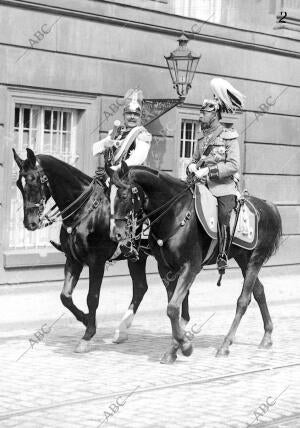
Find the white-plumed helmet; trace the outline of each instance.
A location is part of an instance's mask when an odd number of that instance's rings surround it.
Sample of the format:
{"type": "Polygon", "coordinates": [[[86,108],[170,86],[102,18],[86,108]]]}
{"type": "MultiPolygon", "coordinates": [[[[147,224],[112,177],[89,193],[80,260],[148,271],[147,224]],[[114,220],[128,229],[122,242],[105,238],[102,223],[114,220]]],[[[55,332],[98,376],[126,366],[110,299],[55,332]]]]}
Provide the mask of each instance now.
{"type": "Polygon", "coordinates": [[[228,82],[224,79],[220,78],[215,78],[211,80],[210,85],[215,99],[205,99],[200,109],[201,110],[211,111],[230,112],[235,112],[236,110],[240,110],[244,107],[245,96],[237,90],[228,82]]]}
{"type": "Polygon", "coordinates": [[[224,79],[220,78],[213,78],[210,83],[211,88],[213,93],[216,100],[220,106],[221,111],[228,112],[234,112],[242,109],[244,105],[245,97],[242,93],[235,89],[229,82],[224,79]]]}
{"type": "Polygon", "coordinates": [[[124,97],[125,102],[124,106],[124,110],[125,114],[127,112],[142,113],[143,94],[142,90],[138,89],[129,89],[126,93],[124,97]]]}

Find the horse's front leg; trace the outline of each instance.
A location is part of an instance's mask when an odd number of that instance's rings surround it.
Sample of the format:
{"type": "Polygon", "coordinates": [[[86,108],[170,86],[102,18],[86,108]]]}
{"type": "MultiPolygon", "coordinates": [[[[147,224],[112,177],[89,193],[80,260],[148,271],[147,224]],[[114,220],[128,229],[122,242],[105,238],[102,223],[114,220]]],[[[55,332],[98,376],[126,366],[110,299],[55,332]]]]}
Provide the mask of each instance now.
{"type": "Polygon", "coordinates": [[[146,264],[147,256],[141,257],[139,261],[135,262],[128,260],[128,264],[129,270],[132,280],[133,292],[133,296],[130,304],[128,309],[124,315],[118,327],[115,331],[115,334],[113,340],[114,343],[122,343],[128,339],[128,331],[133,321],[134,317],[141,302],[148,288],[146,277],[146,264]]]}
{"type": "MultiPolygon", "coordinates": [[[[188,300],[187,293],[195,278],[198,272],[191,268],[190,264],[186,263],[182,269],[179,278],[171,283],[169,283],[167,287],[168,297],[168,301],[167,314],[170,319],[172,328],[172,333],[173,337],[170,349],[164,354],[160,363],[167,364],[173,363],[177,357],[177,350],[180,348],[184,356],[191,356],[193,349],[192,343],[188,338],[185,333],[184,327],[180,321],[180,309],[182,306],[184,300],[186,297],[186,304],[188,304],[188,300]]],[[[164,280],[163,276],[161,275],[163,280],[164,280]]]]}
{"type": "Polygon", "coordinates": [[[91,338],[95,335],[96,331],[96,311],[98,307],[99,301],[100,290],[104,273],[105,264],[106,260],[95,257],[89,263],[89,289],[87,297],[87,303],[89,311],[87,318],[87,323],[86,330],[84,335],[76,347],[75,352],[82,353],[90,351],[91,347],[91,338]]]}
{"type": "Polygon", "coordinates": [[[73,303],[72,294],[77,283],[83,268],[83,265],[76,261],[72,261],[67,258],[64,270],[64,275],[65,275],[63,288],[60,297],[63,305],[71,311],[78,321],[82,322],[85,325],[87,325],[87,314],[78,309],[76,305],[73,303]]]}

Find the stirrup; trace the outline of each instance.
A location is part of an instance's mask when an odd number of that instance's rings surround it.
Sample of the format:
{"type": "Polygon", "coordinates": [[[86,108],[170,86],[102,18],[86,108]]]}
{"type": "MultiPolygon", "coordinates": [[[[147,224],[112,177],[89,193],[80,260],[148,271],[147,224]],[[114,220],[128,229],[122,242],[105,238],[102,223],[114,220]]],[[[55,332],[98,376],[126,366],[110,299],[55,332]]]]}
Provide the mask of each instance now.
{"type": "Polygon", "coordinates": [[[219,254],[217,258],[217,264],[218,270],[220,274],[224,274],[225,272],[225,270],[228,266],[228,259],[226,254],[224,253],[220,254],[219,254]]]}

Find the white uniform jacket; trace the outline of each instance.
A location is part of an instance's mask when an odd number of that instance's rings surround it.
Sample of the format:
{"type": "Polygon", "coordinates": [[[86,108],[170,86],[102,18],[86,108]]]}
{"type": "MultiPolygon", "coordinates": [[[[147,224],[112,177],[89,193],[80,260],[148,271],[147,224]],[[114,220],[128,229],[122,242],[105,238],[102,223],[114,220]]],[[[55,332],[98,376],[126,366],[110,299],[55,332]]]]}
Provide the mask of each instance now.
{"type": "Polygon", "coordinates": [[[93,144],[93,155],[95,156],[104,152],[106,148],[111,147],[113,148],[114,156],[114,164],[111,169],[119,169],[121,165],[122,159],[126,162],[128,166],[141,165],[146,161],[150,148],[152,136],[143,126],[137,126],[131,129],[121,128],[117,136],[113,141],[111,138],[112,130],[109,131],[107,137],[93,144]]]}

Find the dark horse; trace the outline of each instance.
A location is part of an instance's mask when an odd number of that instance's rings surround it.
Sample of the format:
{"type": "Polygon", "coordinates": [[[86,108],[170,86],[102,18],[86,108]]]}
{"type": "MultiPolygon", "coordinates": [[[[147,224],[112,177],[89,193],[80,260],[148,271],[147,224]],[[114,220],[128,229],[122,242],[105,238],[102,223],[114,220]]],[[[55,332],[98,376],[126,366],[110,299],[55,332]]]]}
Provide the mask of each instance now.
{"type": "MultiPolygon", "coordinates": [[[[76,352],[86,352],[90,349],[89,345],[91,338],[96,334],[96,312],[99,302],[99,295],[106,261],[111,259],[117,247],[117,243],[110,239],[110,202],[104,188],[90,177],[68,164],[49,155],[35,155],[31,149],[27,149],[27,159],[22,160],[14,150],[14,157],[19,169],[19,174],[17,185],[23,195],[24,211],[24,226],[31,231],[36,230],[42,226],[41,219],[46,201],[52,196],[60,211],[64,220],[61,228],[60,239],[62,250],[66,256],[64,287],[61,293],[61,301],[74,315],[78,321],[82,322],[86,327],[85,333],[76,348],[76,352]],[[87,297],[88,313],[86,314],[76,307],[72,299],[72,294],[77,283],[84,265],[89,265],[89,289],[87,297]]],[[[127,339],[127,333],[136,312],[148,288],[146,278],[145,270],[147,255],[141,252],[139,260],[135,262],[128,260],[128,265],[133,285],[133,296],[129,307],[115,333],[114,342],[119,343],[127,339]]],[[[185,322],[189,321],[187,297],[183,306],[182,313],[185,322]]]]}
{"type": "MultiPolygon", "coordinates": [[[[122,172],[126,178],[121,180],[117,173],[109,171],[112,181],[118,188],[115,198],[110,203],[114,205],[115,217],[112,233],[116,240],[126,238],[127,232],[128,214],[142,209],[146,217],[150,218],[151,224],[149,241],[152,253],[158,261],[159,272],[162,279],[166,278],[168,266],[172,266],[174,272],[180,272],[179,276],[174,274],[174,280],[167,288],[168,299],[167,314],[171,322],[173,339],[170,349],[163,355],[162,363],[171,363],[175,361],[177,356],[177,351],[179,347],[184,355],[188,356],[193,352],[192,344],[179,322],[180,308],[183,301],[196,276],[200,271],[212,239],[207,235],[197,218],[193,201],[193,196],[186,183],[167,174],[158,172],[146,167],[126,167],[123,163],[122,172]],[[191,214],[189,219],[186,215],[189,210],[191,214]]],[[[277,209],[273,204],[254,197],[248,197],[259,213],[258,228],[258,241],[254,250],[248,250],[232,245],[229,256],[235,259],[242,271],[244,281],[241,293],[237,301],[236,313],[230,329],[216,355],[229,355],[229,347],[233,342],[237,328],[250,302],[252,293],[259,306],[263,320],[265,333],[259,347],[267,348],[272,345],[271,335],[273,327],[267,305],[263,286],[258,278],[258,274],[262,266],[277,249],[279,245],[282,233],[281,218],[277,209]]],[[[216,263],[215,259],[208,264],[216,263]]]]}

